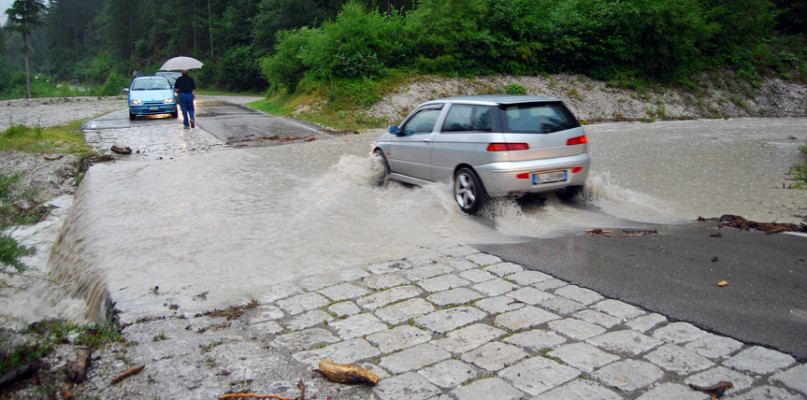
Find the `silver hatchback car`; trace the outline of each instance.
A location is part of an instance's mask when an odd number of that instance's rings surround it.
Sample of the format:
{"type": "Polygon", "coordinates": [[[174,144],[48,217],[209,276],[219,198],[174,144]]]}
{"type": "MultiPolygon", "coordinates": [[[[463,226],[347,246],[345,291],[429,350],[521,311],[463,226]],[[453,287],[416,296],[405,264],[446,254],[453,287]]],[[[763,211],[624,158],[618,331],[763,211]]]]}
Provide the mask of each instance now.
{"type": "Polygon", "coordinates": [[[587,138],[579,123],[560,99],[531,96],[485,95],[456,97],[434,100],[421,104],[398,126],[393,126],[373,142],[373,153],[381,157],[384,163],[385,177],[410,184],[419,185],[439,181],[453,181],[455,200],[464,213],[475,214],[492,197],[520,197],[526,194],[556,191],[561,198],[570,198],[580,193],[587,178],[590,162],[587,138]]]}

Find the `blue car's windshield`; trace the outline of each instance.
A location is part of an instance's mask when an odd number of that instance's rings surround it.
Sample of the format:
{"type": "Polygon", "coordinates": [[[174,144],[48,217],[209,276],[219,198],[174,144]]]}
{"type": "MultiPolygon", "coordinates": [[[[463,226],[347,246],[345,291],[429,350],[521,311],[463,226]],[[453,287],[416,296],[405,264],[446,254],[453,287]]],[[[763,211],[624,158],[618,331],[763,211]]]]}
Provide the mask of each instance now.
{"type": "Polygon", "coordinates": [[[135,80],[132,86],[132,90],[170,90],[171,86],[169,82],[166,78],[160,77],[156,77],[152,78],[140,78],[135,80]]]}

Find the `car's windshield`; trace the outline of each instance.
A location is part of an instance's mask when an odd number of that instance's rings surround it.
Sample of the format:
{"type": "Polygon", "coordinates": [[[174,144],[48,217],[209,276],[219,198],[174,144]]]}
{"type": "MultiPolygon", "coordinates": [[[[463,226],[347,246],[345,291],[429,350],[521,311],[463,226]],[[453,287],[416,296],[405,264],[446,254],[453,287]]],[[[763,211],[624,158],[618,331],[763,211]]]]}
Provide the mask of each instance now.
{"type": "Polygon", "coordinates": [[[546,102],[542,103],[523,104],[508,106],[503,106],[506,124],[509,132],[522,133],[551,133],[573,128],[578,127],[579,124],[568,109],[560,102],[546,102]]]}
{"type": "Polygon", "coordinates": [[[153,78],[139,78],[134,81],[132,86],[132,90],[170,90],[171,86],[167,79],[162,77],[155,77],[153,78]]]}

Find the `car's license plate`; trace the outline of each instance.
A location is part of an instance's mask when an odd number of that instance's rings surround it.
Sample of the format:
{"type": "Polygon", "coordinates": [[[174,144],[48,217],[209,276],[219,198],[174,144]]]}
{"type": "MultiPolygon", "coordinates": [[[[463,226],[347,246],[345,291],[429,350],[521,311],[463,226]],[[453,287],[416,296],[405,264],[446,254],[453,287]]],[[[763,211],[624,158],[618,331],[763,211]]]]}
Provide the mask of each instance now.
{"type": "Polygon", "coordinates": [[[543,184],[556,182],[567,181],[567,173],[564,169],[560,171],[556,171],[540,173],[533,174],[533,184],[543,184]]]}
{"type": "Polygon", "coordinates": [[[148,107],[148,110],[153,111],[155,111],[159,109],[159,108],[155,106],[152,106],[148,107]]]}

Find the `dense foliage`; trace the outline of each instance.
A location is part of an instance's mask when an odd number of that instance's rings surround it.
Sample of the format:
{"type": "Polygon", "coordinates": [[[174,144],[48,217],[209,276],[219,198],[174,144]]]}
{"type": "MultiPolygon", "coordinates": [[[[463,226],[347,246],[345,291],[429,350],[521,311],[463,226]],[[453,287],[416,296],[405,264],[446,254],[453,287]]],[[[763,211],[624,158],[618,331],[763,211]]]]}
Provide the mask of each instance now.
{"type": "MultiPolygon", "coordinates": [[[[292,91],[334,81],[382,79],[393,71],[458,75],[505,73],[509,74],[582,73],[599,79],[640,78],[670,83],[702,69],[731,67],[752,80],[763,70],[803,79],[807,75],[805,41],[807,2],[790,0],[327,0],[50,0],[41,20],[47,24],[34,28],[29,37],[31,70],[62,81],[72,80],[100,85],[128,80],[134,72],[153,73],[168,58],[179,55],[193,56],[205,62],[205,67],[195,75],[202,86],[234,90],[275,90],[292,91]]],[[[0,92],[14,85],[21,70],[20,35],[7,30],[0,35],[0,78],[0,92]]]]}

